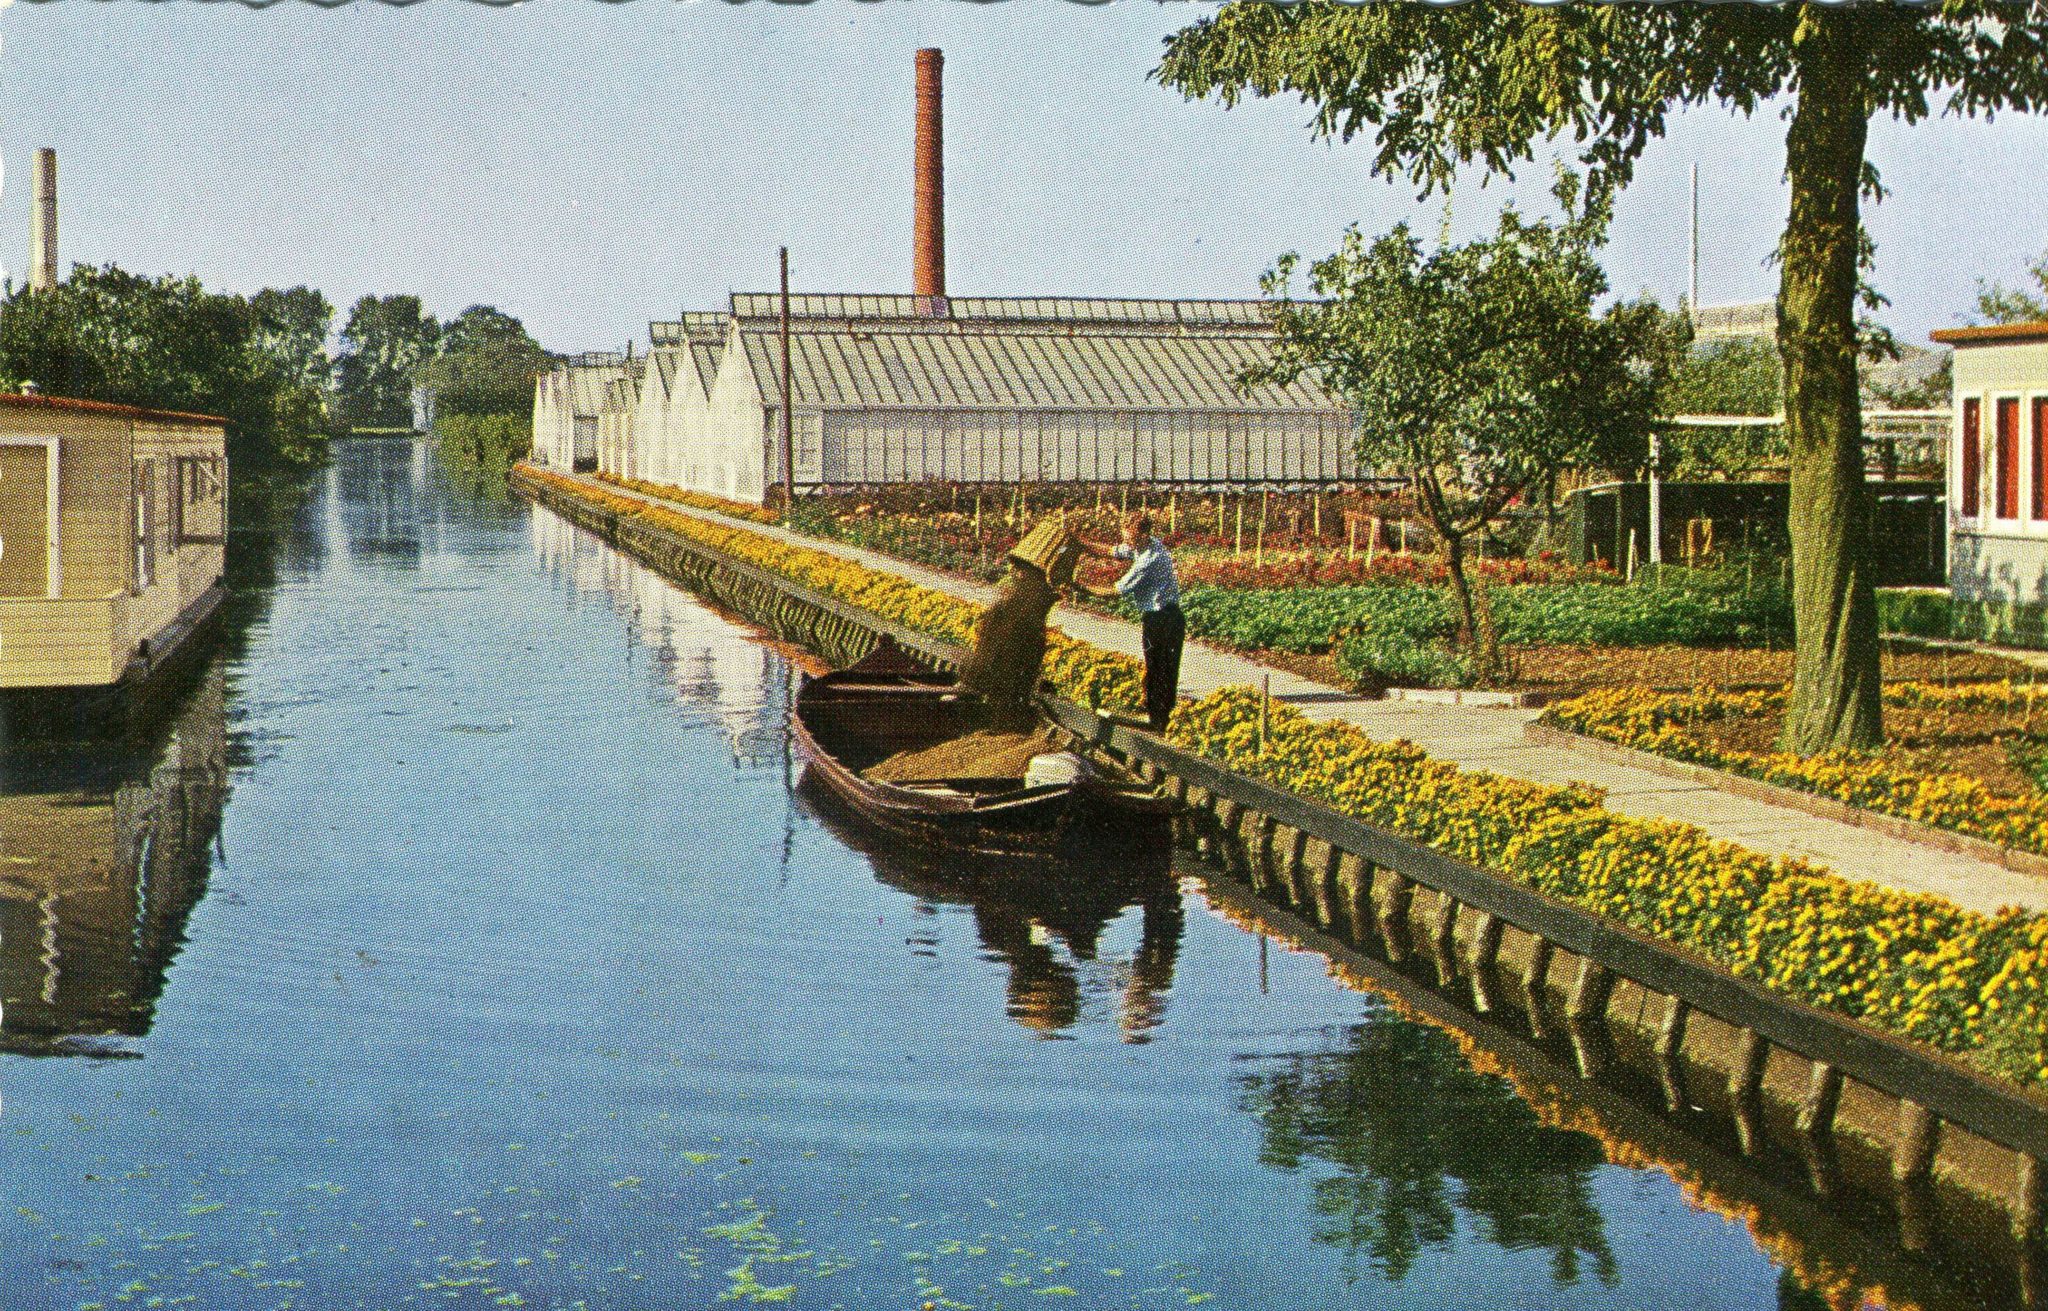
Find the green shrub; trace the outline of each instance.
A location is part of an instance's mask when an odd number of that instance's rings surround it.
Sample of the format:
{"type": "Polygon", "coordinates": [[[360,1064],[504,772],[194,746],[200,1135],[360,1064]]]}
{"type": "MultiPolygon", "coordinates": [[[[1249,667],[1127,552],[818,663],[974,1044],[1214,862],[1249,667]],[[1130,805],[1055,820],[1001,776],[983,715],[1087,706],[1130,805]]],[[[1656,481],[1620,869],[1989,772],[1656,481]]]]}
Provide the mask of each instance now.
{"type": "Polygon", "coordinates": [[[1947,639],[1952,634],[1951,594],[1944,588],[1885,588],[1876,591],[1880,632],[1947,639]]]}
{"type": "Polygon", "coordinates": [[[451,470],[501,483],[512,465],[527,456],[532,444],[530,417],[522,415],[444,413],[436,416],[433,430],[440,443],[443,456],[451,470]]]}
{"type": "MultiPolygon", "coordinates": [[[[1756,645],[1788,639],[1791,625],[1789,596],[1777,580],[1754,581],[1735,571],[1712,572],[1671,569],[1629,585],[1598,583],[1534,584],[1493,587],[1488,593],[1501,642],[1634,646],[1656,645],[1756,645]]],[[[1444,588],[1377,584],[1339,587],[1307,587],[1276,591],[1193,588],[1182,598],[1191,633],[1248,648],[1315,654],[1342,649],[1347,633],[1374,634],[1352,658],[1362,667],[1403,668],[1416,678],[1425,667],[1443,675],[1441,644],[1455,635],[1455,606],[1444,588]],[[1395,649],[1403,643],[1418,650],[1405,654],[1395,649]]]]}
{"type": "Polygon", "coordinates": [[[1363,629],[1409,635],[1411,639],[1450,635],[1454,628],[1449,600],[1440,589],[1426,586],[1375,584],[1333,587],[1308,587],[1281,591],[1193,588],[1182,596],[1191,635],[1216,638],[1240,647],[1319,655],[1332,650],[1343,634],[1363,629]]]}
{"type": "Polygon", "coordinates": [[[1493,596],[1502,642],[1634,646],[1665,645],[1754,645],[1788,641],[1792,622],[1789,594],[1776,580],[1751,580],[1734,571],[1716,572],[1672,568],[1650,574],[1627,586],[1572,584],[1498,589],[1493,596]]]}
{"type": "Polygon", "coordinates": [[[1468,687],[1477,681],[1477,669],[1471,656],[1451,650],[1441,641],[1416,642],[1412,637],[1398,632],[1367,628],[1344,636],[1335,647],[1335,660],[1340,671],[1352,684],[1374,686],[1468,687]]]}

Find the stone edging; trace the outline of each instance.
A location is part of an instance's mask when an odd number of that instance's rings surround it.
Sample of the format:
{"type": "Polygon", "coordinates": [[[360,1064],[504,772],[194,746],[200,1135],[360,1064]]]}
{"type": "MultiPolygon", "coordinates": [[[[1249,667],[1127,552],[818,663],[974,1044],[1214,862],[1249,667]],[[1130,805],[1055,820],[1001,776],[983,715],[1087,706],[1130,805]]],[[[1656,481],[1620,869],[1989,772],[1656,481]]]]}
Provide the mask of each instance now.
{"type": "Polygon", "coordinates": [[[2048,857],[1976,837],[1869,810],[1836,799],[1712,767],[1674,759],[1532,720],[1523,730],[1529,741],[1699,784],[1736,795],[1880,833],[1926,847],[1971,856],[2033,877],[2048,878],[2048,857]]]}
{"type": "Polygon", "coordinates": [[[1381,699],[1411,703],[1501,708],[1534,708],[1547,704],[1551,697],[1543,691],[1513,690],[1451,689],[1392,687],[1384,691],[1381,699]]]}

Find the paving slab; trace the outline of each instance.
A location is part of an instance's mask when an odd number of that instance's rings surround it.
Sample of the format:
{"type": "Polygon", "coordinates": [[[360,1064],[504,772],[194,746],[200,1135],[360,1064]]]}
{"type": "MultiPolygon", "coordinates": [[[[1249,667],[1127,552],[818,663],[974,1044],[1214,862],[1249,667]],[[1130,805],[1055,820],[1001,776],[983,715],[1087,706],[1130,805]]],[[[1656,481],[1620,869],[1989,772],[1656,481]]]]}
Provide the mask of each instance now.
{"type": "MultiPolygon", "coordinates": [[[[1378,740],[1406,739],[1440,760],[1544,784],[1585,783],[1605,790],[1609,808],[1632,817],[1682,821],[1761,853],[1803,858],[1850,878],[1908,891],[1935,893],[1985,914],[2009,905],[2048,910],[2048,880],[1969,855],[1941,850],[1894,836],[1559,747],[1528,742],[1523,727],[1541,712],[1526,708],[1435,704],[1370,698],[1256,662],[1236,653],[1190,640],[1182,661],[1182,694],[1197,697],[1225,686],[1269,684],[1273,696],[1314,719],[1348,721],[1378,740]]],[[[824,540],[582,478],[592,488],[661,505],[667,509],[825,552],[979,604],[993,599],[995,588],[855,546],[824,540]]],[[[1134,657],[1141,655],[1140,630],[1135,622],[1063,605],[1055,609],[1052,621],[1073,637],[1134,657]]]]}

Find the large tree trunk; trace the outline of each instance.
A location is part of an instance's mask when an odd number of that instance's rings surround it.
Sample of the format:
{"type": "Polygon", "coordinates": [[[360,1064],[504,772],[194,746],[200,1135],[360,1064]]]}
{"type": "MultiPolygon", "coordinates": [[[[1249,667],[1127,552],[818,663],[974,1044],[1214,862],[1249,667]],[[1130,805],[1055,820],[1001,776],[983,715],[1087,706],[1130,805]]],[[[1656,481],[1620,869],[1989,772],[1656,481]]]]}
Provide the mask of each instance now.
{"type": "Polygon", "coordinates": [[[1859,37],[1856,13],[1804,5],[1795,42],[1800,79],[1798,104],[1787,136],[1787,171],[1791,186],[1790,217],[1782,244],[1778,337],[1784,368],[1796,657],[1781,746],[1803,757],[1832,747],[1873,747],[1881,743],[1880,664],[1875,602],[1866,563],[1870,513],[1863,472],[1855,315],[1860,231],[1859,194],[1868,122],[1867,57],[1859,37]]]}

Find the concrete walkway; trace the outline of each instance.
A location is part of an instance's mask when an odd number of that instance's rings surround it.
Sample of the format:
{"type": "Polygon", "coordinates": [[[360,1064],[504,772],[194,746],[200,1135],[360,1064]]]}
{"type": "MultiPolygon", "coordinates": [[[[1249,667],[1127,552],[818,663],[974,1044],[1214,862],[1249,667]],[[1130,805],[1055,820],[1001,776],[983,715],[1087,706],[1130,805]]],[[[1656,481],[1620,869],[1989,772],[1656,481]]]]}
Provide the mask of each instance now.
{"type": "MultiPolygon", "coordinates": [[[[1934,893],[1986,914],[2008,905],[2048,910],[2048,881],[1961,853],[1939,850],[1877,832],[1565,749],[1528,742],[1523,731],[1537,710],[1419,703],[1367,698],[1190,639],[1181,670],[1182,695],[1200,696],[1228,685],[1258,686],[1269,678],[1272,695],[1312,718],[1349,721],[1377,740],[1406,739],[1435,757],[1458,765],[1545,784],[1583,782],[1605,789],[1609,808],[1626,815],[1687,822],[1760,853],[1806,858],[1849,877],[1909,891],[1934,893]]],[[[592,488],[649,502],[677,512],[822,551],[978,603],[992,599],[995,588],[872,551],[736,518],[580,477],[592,488]]],[[[1069,635],[1136,658],[1141,656],[1139,627],[1133,622],[1061,605],[1052,618],[1069,635]]]]}

